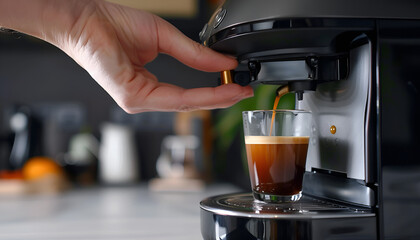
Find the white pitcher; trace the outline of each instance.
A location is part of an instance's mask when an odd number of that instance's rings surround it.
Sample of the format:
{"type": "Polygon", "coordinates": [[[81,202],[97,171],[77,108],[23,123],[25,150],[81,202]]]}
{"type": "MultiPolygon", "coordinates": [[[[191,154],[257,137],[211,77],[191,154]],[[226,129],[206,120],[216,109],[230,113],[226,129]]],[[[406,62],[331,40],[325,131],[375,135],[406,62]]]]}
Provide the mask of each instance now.
{"type": "Polygon", "coordinates": [[[110,123],[106,123],[101,128],[101,143],[99,153],[99,175],[101,182],[108,184],[127,184],[136,182],[139,178],[139,162],[135,140],[134,131],[127,126],[110,123]]]}

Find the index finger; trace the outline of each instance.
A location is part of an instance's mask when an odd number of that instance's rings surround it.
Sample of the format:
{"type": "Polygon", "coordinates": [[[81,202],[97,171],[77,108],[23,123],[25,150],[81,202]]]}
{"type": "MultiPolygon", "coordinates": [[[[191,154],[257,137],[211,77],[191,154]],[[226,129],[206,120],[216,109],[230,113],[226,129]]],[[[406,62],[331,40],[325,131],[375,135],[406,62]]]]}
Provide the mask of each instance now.
{"type": "Polygon", "coordinates": [[[141,106],[134,112],[155,111],[189,111],[203,109],[212,109],[229,107],[243,99],[254,96],[252,88],[248,86],[244,87],[236,84],[231,84],[214,87],[188,89],[184,89],[173,85],[165,84],[159,84],[159,86],[151,90],[143,100],[134,105],[141,106]]]}
{"type": "Polygon", "coordinates": [[[158,45],[160,51],[174,57],[183,63],[191,67],[199,70],[213,72],[234,69],[237,65],[237,61],[233,57],[222,54],[212,50],[210,48],[203,46],[187,37],[172,25],[159,17],[155,17],[157,32],[159,39],[158,45]]]}

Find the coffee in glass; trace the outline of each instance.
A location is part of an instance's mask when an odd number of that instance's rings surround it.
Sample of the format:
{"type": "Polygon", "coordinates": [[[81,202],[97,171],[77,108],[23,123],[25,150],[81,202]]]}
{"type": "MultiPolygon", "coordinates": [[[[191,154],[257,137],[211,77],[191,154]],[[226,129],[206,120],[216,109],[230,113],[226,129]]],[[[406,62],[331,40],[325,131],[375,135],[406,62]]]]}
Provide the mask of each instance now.
{"type": "Polygon", "coordinates": [[[252,189],[255,199],[270,202],[285,202],[296,201],[300,199],[301,195],[303,177],[305,170],[306,158],[308,149],[311,124],[311,113],[306,111],[294,110],[271,110],[267,111],[249,111],[243,112],[243,116],[245,136],[245,142],[252,189]]]}

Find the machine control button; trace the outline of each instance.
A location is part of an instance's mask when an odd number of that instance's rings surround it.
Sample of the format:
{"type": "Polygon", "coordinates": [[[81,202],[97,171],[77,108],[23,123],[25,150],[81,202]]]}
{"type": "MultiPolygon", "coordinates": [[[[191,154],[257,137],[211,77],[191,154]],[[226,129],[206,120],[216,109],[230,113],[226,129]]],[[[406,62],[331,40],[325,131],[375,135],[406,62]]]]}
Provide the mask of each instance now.
{"type": "Polygon", "coordinates": [[[230,70],[226,70],[221,72],[221,83],[222,85],[227,84],[233,83],[232,78],[232,72],[230,70]]]}
{"type": "Polygon", "coordinates": [[[226,9],[220,8],[218,11],[218,12],[215,17],[215,20],[213,28],[217,28],[223,20],[226,14],[226,9]]]}
{"type": "Polygon", "coordinates": [[[330,130],[331,134],[335,134],[337,129],[336,128],[335,124],[334,126],[333,124],[330,128],[330,130]]]}

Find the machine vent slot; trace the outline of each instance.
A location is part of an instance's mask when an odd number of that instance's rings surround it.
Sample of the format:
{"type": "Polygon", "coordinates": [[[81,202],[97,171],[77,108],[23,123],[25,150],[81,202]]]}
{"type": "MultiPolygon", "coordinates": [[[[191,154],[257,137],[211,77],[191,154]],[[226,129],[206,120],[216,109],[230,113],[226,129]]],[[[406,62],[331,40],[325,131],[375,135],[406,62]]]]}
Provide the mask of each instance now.
{"type": "Polygon", "coordinates": [[[314,168],[313,166],[312,171],[312,172],[317,173],[326,174],[338,177],[347,178],[347,174],[343,172],[340,172],[326,169],[314,168]]]}

